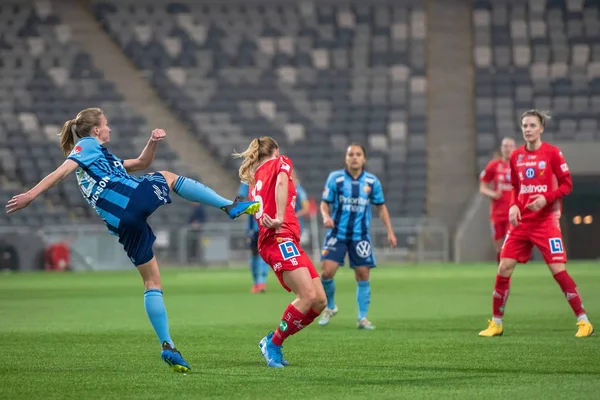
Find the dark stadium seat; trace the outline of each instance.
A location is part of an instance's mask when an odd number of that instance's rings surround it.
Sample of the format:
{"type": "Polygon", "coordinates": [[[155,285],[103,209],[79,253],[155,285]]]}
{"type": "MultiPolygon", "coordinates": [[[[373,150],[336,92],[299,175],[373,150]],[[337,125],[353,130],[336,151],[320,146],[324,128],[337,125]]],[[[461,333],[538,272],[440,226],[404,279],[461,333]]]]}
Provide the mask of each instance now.
{"type": "Polygon", "coordinates": [[[406,0],[383,2],[377,4],[333,5],[305,2],[286,7],[229,2],[223,5],[158,0],[154,2],[102,0],[93,2],[96,16],[106,30],[149,79],[174,112],[191,124],[199,140],[214,152],[228,168],[236,169],[238,164],[230,158],[231,151],[244,149],[252,137],[270,135],[277,139],[285,152],[291,156],[310,195],[319,198],[328,171],[341,167],[345,146],[354,140],[368,147],[372,162],[369,167],[379,174],[385,189],[391,195],[387,205],[394,216],[421,214],[425,211],[425,190],[415,190],[404,181],[427,176],[424,157],[407,157],[413,151],[426,152],[423,139],[426,132],[425,12],[421,1],[406,0]],[[410,139],[414,134],[418,137],[415,143],[410,139]]]}
{"type": "Polygon", "coordinates": [[[477,130],[485,139],[478,140],[478,154],[482,164],[488,161],[492,149],[496,148],[503,136],[520,136],[518,116],[524,111],[533,108],[552,110],[553,118],[546,130],[546,139],[575,140],[599,140],[598,128],[600,116],[593,104],[593,99],[600,96],[600,47],[597,42],[600,35],[600,21],[597,1],[557,1],[535,0],[519,2],[504,0],[476,0],[473,7],[474,36],[477,130]]]}
{"type": "MultiPolygon", "coordinates": [[[[118,156],[122,158],[137,157],[151,132],[143,118],[124,102],[122,97],[112,83],[105,80],[100,72],[93,66],[89,55],[73,42],[69,26],[63,25],[53,10],[51,2],[36,2],[25,0],[6,0],[0,6],[0,90],[2,94],[0,106],[0,186],[12,195],[30,187],[63,162],[64,156],[59,148],[57,135],[66,120],[74,118],[77,112],[84,108],[98,106],[105,110],[112,128],[118,156]]],[[[76,187],[74,178],[70,178],[67,184],[48,191],[49,197],[34,203],[44,207],[36,212],[32,204],[32,211],[27,214],[27,221],[36,225],[52,221],[67,223],[72,220],[100,222],[94,211],[88,206],[76,187]]],[[[156,164],[164,169],[176,169],[176,155],[165,142],[157,155],[156,164]]],[[[167,213],[169,221],[174,224],[179,224],[187,219],[188,211],[182,207],[170,207],[167,213]]],[[[14,215],[6,217],[3,213],[2,222],[9,224],[22,220],[14,215]]]]}

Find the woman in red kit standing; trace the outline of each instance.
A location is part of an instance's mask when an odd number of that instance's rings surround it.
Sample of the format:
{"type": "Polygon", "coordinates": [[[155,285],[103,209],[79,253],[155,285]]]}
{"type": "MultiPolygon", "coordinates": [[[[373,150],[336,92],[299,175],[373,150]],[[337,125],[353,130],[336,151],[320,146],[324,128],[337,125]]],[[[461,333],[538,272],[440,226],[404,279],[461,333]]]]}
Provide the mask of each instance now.
{"type": "Polygon", "coordinates": [[[589,337],[595,332],[587,316],[575,283],[566,270],[565,266],[567,259],[559,223],[561,212],[561,199],[572,191],[572,181],[568,166],[561,151],[555,146],[542,142],[541,136],[550,117],[545,113],[535,110],[525,111],[521,117],[521,128],[526,144],[516,149],[510,156],[511,183],[513,187],[513,192],[509,214],[510,229],[501,250],[500,261],[493,294],[493,317],[487,328],[478,334],[484,337],[499,336],[503,334],[502,320],[505,306],[509,294],[510,278],[518,262],[525,263],[529,260],[534,245],[540,250],[550,270],[566,297],[577,318],[578,330],[575,337],[589,337]]]}
{"type": "Polygon", "coordinates": [[[515,148],[515,140],[506,136],[501,142],[500,156],[490,161],[480,175],[480,193],[485,196],[491,198],[490,216],[492,232],[498,263],[500,260],[500,253],[501,247],[509,227],[508,215],[512,194],[512,186],[510,183],[510,166],[509,159],[511,154],[515,148]]]}

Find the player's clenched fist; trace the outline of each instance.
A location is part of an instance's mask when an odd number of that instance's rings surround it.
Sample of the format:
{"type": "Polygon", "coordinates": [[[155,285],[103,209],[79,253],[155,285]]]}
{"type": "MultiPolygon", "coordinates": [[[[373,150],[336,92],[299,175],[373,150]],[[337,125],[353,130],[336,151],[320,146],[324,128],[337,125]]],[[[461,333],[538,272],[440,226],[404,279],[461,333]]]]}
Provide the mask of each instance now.
{"type": "Polygon", "coordinates": [[[155,129],[152,131],[151,140],[153,142],[159,142],[165,139],[166,135],[166,132],[162,129],[155,129]]]}

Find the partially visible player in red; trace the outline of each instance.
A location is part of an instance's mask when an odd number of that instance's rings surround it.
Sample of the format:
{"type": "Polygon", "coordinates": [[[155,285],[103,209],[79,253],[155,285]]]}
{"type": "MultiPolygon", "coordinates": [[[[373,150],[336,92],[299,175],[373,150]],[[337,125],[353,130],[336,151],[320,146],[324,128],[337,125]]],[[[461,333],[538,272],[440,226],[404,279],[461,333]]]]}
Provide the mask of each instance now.
{"type": "Polygon", "coordinates": [[[289,363],[282,357],[282,345],[285,339],[312,323],[320,314],[326,306],[326,296],[318,273],[311,261],[300,246],[300,225],[295,213],[297,194],[292,178],[293,165],[289,158],[280,155],[278,143],[270,137],[265,136],[252,140],[245,152],[234,153],[234,157],[243,159],[239,172],[240,179],[250,184],[250,199],[260,202],[260,209],[255,215],[259,225],[258,251],[261,257],[269,264],[282,285],[288,292],[293,291],[297,298],[288,305],[275,332],[271,332],[260,341],[259,347],[269,367],[280,368],[289,363]]]}
{"type": "Polygon", "coordinates": [[[562,290],[577,319],[578,330],[575,337],[587,337],[592,335],[594,330],[586,315],[576,284],[565,269],[567,259],[559,223],[562,197],[569,194],[572,189],[572,182],[568,166],[561,151],[555,146],[542,142],[541,137],[549,116],[536,110],[525,111],[521,118],[521,127],[526,144],[516,149],[510,157],[511,179],[513,194],[509,211],[509,219],[511,226],[503,245],[492,299],[493,317],[487,328],[478,334],[485,337],[498,336],[503,334],[502,320],[505,306],[509,293],[510,279],[517,263],[525,263],[529,260],[534,245],[540,250],[548,267],[562,290]]]}
{"type": "Polygon", "coordinates": [[[510,170],[509,159],[510,155],[515,148],[515,140],[506,136],[501,142],[500,157],[494,159],[490,161],[480,175],[480,193],[491,199],[490,214],[492,233],[497,256],[497,262],[500,262],[500,252],[503,241],[508,231],[509,226],[508,215],[512,193],[512,186],[510,183],[510,170]]]}

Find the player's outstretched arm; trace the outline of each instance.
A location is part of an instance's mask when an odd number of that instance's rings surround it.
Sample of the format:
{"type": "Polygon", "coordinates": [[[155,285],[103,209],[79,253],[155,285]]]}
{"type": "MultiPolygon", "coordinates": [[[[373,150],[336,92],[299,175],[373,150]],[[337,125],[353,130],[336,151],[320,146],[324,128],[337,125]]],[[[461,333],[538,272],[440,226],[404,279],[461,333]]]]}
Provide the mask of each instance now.
{"type": "Polygon", "coordinates": [[[387,207],[384,203],[376,206],[379,213],[379,216],[385,226],[387,230],[388,242],[391,248],[396,247],[397,243],[397,240],[392,226],[391,221],[387,207]]]}
{"type": "Polygon", "coordinates": [[[144,170],[148,168],[154,159],[157,147],[157,143],[165,139],[167,133],[162,129],[154,129],[150,139],[138,158],[125,160],[123,163],[124,168],[129,172],[144,170]]]}
{"type": "Polygon", "coordinates": [[[41,180],[36,186],[27,192],[14,196],[10,199],[6,206],[6,212],[9,213],[15,212],[26,207],[42,193],[54,186],[66,178],[67,176],[78,168],[78,164],[72,160],[68,159],[54,171],[41,180]]]}

